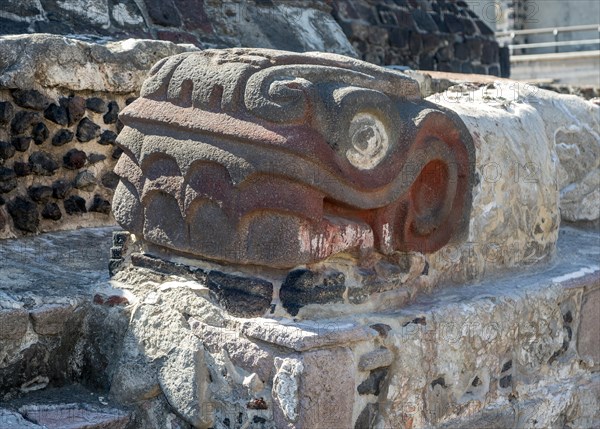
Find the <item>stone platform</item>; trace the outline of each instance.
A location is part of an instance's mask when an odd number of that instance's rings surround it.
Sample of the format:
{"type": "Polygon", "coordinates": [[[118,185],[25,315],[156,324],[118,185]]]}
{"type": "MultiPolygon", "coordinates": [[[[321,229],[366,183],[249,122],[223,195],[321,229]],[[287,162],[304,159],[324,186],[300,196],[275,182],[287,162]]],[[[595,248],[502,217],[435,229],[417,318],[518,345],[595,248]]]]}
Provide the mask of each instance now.
{"type": "MultiPolygon", "coordinates": [[[[600,234],[566,227],[561,229],[557,256],[550,264],[533,266],[526,272],[459,287],[448,287],[421,294],[400,308],[305,320],[277,317],[240,318],[227,313],[195,267],[193,278],[179,267],[170,274],[168,264],[157,269],[134,267],[122,270],[110,281],[107,269],[112,230],[107,228],[48,234],[25,240],[4,241],[0,247],[0,314],[2,318],[0,374],[3,412],[44,402],[31,396],[59,386],[81,384],[134,413],[128,427],[151,428],[173,427],[224,428],[403,428],[442,427],[463,428],[550,427],[558,424],[576,428],[598,427],[600,341],[598,337],[600,282],[600,234]],[[69,254],[78,254],[70,263],[69,254]]],[[[65,407],[71,402],[66,396],[58,403],[65,407]]]]}

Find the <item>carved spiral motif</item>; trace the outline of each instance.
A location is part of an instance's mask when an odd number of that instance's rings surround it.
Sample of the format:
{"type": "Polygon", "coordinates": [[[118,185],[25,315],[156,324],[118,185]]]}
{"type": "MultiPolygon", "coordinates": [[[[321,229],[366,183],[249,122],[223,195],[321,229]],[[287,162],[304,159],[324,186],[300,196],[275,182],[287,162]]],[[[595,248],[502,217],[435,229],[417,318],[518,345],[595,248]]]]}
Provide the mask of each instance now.
{"type": "Polygon", "coordinates": [[[369,170],[378,165],[387,153],[389,146],[389,138],[384,125],[378,118],[369,113],[358,113],[353,118],[350,124],[349,134],[351,142],[351,146],[346,153],[347,158],[352,165],[361,170],[369,170]]]}

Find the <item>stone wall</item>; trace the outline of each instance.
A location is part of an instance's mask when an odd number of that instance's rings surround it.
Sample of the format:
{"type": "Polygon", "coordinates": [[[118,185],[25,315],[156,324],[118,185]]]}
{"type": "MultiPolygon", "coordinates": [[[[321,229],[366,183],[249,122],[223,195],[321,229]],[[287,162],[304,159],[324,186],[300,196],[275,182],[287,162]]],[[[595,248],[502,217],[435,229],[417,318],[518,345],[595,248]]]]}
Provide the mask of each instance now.
{"type": "Polygon", "coordinates": [[[76,41],[59,36],[10,36],[0,41],[0,239],[21,234],[88,226],[114,224],[111,209],[112,193],[119,179],[112,171],[121,151],[114,144],[121,127],[118,117],[119,111],[135,98],[147,70],[161,57],[183,52],[186,48],[167,42],[142,42],[128,41],[104,46],[76,41]],[[20,55],[26,45],[29,56],[20,55]]]}
{"type": "Polygon", "coordinates": [[[154,39],[193,44],[199,47],[260,47],[296,51],[322,51],[354,56],[379,65],[404,65],[416,69],[488,74],[493,75],[508,74],[508,51],[499,50],[492,30],[471,10],[466,2],[441,0],[384,2],[369,0],[286,0],[237,0],[224,2],[212,0],[113,0],[69,0],[65,1],[7,0],[0,8],[0,35],[30,33],[78,34],[93,39],[121,39],[130,37],[154,39]]]}
{"type": "MultiPolygon", "coordinates": [[[[333,0],[333,4],[335,17],[361,58],[366,61],[381,65],[405,65],[414,69],[447,71],[467,73],[487,74],[501,76],[501,59],[508,59],[508,51],[500,51],[492,30],[469,8],[467,3],[441,0],[382,2],[367,0],[333,0]]],[[[509,70],[505,65],[503,76],[507,76],[509,70]]]]}
{"type": "Polygon", "coordinates": [[[212,0],[110,0],[48,0],[41,2],[37,0],[7,0],[0,5],[0,35],[29,33],[77,34],[96,39],[110,39],[117,40],[131,37],[172,41],[176,43],[191,43],[202,48],[243,46],[272,48],[295,51],[315,50],[333,52],[355,56],[354,51],[330,13],[330,7],[323,2],[308,0],[276,1],[251,1],[239,0],[224,2],[212,0]]]}

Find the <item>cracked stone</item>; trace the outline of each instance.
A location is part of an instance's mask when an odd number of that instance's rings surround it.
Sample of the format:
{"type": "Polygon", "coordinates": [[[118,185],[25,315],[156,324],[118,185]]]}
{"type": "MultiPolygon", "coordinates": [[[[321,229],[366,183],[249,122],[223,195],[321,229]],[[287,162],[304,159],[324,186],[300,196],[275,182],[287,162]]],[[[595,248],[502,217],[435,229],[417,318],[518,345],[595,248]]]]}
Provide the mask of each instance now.
{"type": "Polygon", "coordinates": [[[86,106],[86,101],[82,97],[76,96],[72,96],[74,97],[62,98],[59,101],[60,105],[66,108],[67,112],[68,120],[68,124],[72,125],[78,122],[82,119],[85,114],[86,106]]]}

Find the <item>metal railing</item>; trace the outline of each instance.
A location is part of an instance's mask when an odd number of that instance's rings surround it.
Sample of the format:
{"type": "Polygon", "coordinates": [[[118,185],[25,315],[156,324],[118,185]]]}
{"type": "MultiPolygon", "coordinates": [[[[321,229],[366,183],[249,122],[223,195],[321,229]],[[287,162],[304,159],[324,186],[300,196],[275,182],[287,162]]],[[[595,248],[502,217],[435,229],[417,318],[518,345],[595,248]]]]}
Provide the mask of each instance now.
{"type": "Polygon", "coordinates": [[[560,27],[553,27],[536,29],[505,31],[496,33],[496,39],[509,38],[511,42],[508,46],[512,55],[515,50],[522,50],[538,48],[554,48],[557,53],[559,47],[574,46],[585,46],[596,45],[600,46],[600,24],[593,24],[591,25],[584,25],[560,27]],[[586,31],[598,31],[599,35],[598,39],[589,39],[565,41],[559,41],[559,35],[565,33],[584,32],[586,31]],[[535,35],[541,35],[544,34],[552,34],[554,37],[554,41],[550,42],[522,43],[514,43],[516,37],[520,36],[535,35]]]}

